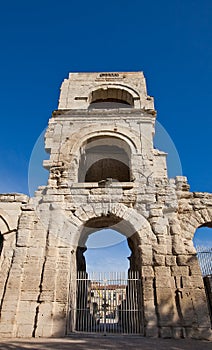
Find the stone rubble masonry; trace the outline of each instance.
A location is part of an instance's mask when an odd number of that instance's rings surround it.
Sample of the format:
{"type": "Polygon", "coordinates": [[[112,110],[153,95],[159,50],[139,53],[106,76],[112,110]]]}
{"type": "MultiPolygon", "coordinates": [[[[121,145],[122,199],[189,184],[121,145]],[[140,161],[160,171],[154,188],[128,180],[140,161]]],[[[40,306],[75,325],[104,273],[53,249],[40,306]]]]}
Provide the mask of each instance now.
{"type": "Polygon", "coordinates": [[[202,277],[192,239],[197,228],[203,225],[211,226],[212,218],[212,193],[190,192],[186,177],[178,176],[174,179],[167,178],[166,154],[153,148],[153,139],[156,115],[153,98],[147,95],[145,79],[142,72],[122,73],[72,73],[62,84],[58,110],[53,112],[45,137],[45,146],[50,155],[49,160],[44,160],[44,165],[49,171],[48,185],[38,188],[33,199],[21,194],[0,194],[0,230],[3,237],[3,246],[0,258],[0,337],[60,337],[74,331],[74,313],[69,311],[75,306],[75,284],[77,269],[77,247],[83,247],[89,234],[101,227],[112,227],[127,236],[132,254],[130,258],[130,268],[139,271],[142,281],[142,300],[144,336],[181,338],[186,337],[205,339],[211,339],[211,328],[209,314],[202,277]],[[102,142],[123,150],[126,162],[129,158],[130,177],[127,181],[115,182],[108,180],[101,182],[83,181],[86,171],[82,166],[82,158],[85,152],[90,163],[89,146],[92,141],[97,148],[102,142]],[[124,100],[131,104],[131,108],[122,108],[100,109],[90,108],[93,102],[110,97],[115,99],[124,100]]]}

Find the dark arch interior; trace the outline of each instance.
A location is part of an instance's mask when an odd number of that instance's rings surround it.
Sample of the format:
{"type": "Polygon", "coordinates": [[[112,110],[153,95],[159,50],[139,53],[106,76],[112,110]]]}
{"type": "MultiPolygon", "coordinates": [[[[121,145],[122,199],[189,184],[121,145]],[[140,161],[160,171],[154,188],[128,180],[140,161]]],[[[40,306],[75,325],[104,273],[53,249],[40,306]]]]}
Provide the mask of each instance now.
{"type": "Polygon", "coordinates": [[[113,98],[109,98],[107,99],[99,99],[95,101],[90,103],[89,109],[108,109],[125,108],[130,108],[132,107],[131,104],[126,101],[121,100],[113,98]]]}
{"type": "Polygon", "coordinates": [[[212,228],[212,222],[208,222],[204,224],[199,227],[205,227],[212,228]]]}
{"type": "Polygon", "coordinates": [[[132,95],[127,91],[123,89],[110,87],[111,88],[101,88],[96,90],[92,92],[91,98],[91,102],[89,108],[103,109],[118,108],[129,108],[134,106],[134,100],[132,95]]]}
{"type": "Polygon", "coordinates": [[[98,138],[89,140],[82,152],[79,165],[78,178],[78,182],[100,182],[109,179],[120,182],[131,182],[130,159],[130,153],[123,141],[118,139],[114,137],[104,137],[98,138]]]}
{"type": "Polygon", "coordinates": [[[110,178],[116,181],[123,182],[129,182],[130,180],[130,171],[128,166],[119,160],[107,158],[105,159],[101,159],[94,163],[88,170],[85,177],[85,182],[99,182],[106,179],[110,178]]]}

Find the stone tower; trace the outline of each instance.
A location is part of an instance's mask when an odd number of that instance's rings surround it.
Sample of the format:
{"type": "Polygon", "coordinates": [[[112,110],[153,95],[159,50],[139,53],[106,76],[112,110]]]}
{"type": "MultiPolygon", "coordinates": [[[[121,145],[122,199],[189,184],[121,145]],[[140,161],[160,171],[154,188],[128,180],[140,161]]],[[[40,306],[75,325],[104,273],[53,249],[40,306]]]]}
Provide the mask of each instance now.
{"type": "Polygon", "coordinates": [[[130,259],[130,270],[139,272],[142,283],[141,299],[142,309],[142,327],[144,336],[209,338],[211,334],[209,313],[201,273],[192,240],[196,227],[211,225],[212,220],[212,194],[190,192],[186,177],[178,176],[174,179],[167,178],[166,153],[153,148],[153,141],[156,114],[152,97],[147,95],[145,79],[142,72],[120,73],[72,73],[62,83],[58,109],[52,113],[45,138],[45,147],[50,156],[44,163],[44,167],[49,170],[48,184],[39,188],[32,199],[20,194],[0,194],[0,228],[1,232],[0,281],[0,337],[40,337],[63,336],[75,330],[75,317],[74,312],[77,270],[86,269],[83,254],[88,235],[100,229],[111,227],[126,236],[132,253],[130,259]]]}

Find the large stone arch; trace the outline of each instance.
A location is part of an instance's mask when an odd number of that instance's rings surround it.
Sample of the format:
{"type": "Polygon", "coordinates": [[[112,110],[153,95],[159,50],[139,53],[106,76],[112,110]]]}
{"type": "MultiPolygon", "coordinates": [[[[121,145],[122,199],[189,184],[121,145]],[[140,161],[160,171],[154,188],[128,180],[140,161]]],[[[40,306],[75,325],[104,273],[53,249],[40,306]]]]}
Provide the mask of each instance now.
{"type": "Polygon", "coordinates": [[[86,204],[88,205],[81,206],[76,210],[74,214],[82,223],[82,225],[79,230],[78,233],[79,236],[75,236],[79,243],[80,236],[82,232],[83,227],[87,226],[87,232],[89,233],[95,231],[95,227],[93,228],[88,226],[87,223],[94,219],[103,217],[107,217],[111,215],[117,218],[119,221],[112,226],[117,230],[129,237],[136,233],[139,240],[141,244],[153,243],[155,241],[155,237],[150,226],[149,222],[145,219],[143,215],[139,214],[135,209],[130,208],[125,205],[121,203],[101,203],[99,206],[99,203],[86,204]]]}
{"type": "MultiPolygon", "coordinates": [[[[69,243],[72,250],[71,270],[70,279],[69,302],[73,309],[75,308],[76,302],[76,280],[77,272],[85,269],[83,259],[83,254],[85,250],[84,245],[89,234],[99,230],[99,226],[107,228],[111,223],[113,229],[125,235],[132,253],[130,259],[130,270],[138,272],[140,276],[144,281],[143,269],[148,268],[152,268],[153,264],[153,260],[151,259],[153,247],[157,240],[153,232],[149,223],[144,216],[140,214],[134,209],[130,208],[123,204],[117,203],[93,203],[78,207],[74,213],[69,217],[69,223],[66,222],[66,231],[69,237],[69,243]]],[[[68,322],[71,326],[71,329],[74,330],[74,316],[72,315],[68,322]]],[[[144,291],[142,291],[140,298],[143,299],[143,295],[144,291]]],[[[147,311],[143,309],[143,314],[147,311]]],[[[65,231],[63,228],[61,232],[65,231]]],[[[154,310],[151,312],[154,314],[154,310]]]]}
{"type": "MultiPolygon", "coordinates": [[[[64,209],[58,204],[51,204],[49,208],[50,212],[48,231],[48,241],[50,246],[58,246],[59,250],[66,251],[67,256],[66,269],[68,269],[68,263],[70,268],[69,277],[69,287],[65,288],[63,292],[66,300],[69,300],[69,308],[75,308],[75,304],[77,267],[77,251],[82,239],[82,245],[87,237],[93,231],[98,230],[92,223],[102,219],[116,218],[114,229],[126,235],[127,238],[131,240],[130,250],[135,253],[131,266],[132,270],[137,270],[142,278],[145,269],[153,269],[153,247],[157,241],[156,237],[152,231],[150,224],[145,217],[132,208],[120,203],[96,202],[89,203],[91,204],[80,205],[73,210],[64,209]],[[85,235],[84,240],[82,235],[85,235]]],[[[60,294],[61,283],[65,285],[68,280],[67,271],[60,276],[60,284],[56,284],[55,294],[60,294]]],[[[68,324],[74,324],[74,318],[67,313],[68,324]]],[[[58,321],[54,320],[55,326],[58,321]]],[[[47,274],[47,270],[43,275],[47,274]]],[[[37,337],[39,332],[38,330],[37,337]]]]}
{"type": "Polygon", "coordinates": [[[50,206],[50,224],[49,228],[50,234],[53,234],[60,238],[60,240],[66,242],[67,245],[76,249],[80,241],[81,234],[85,227],[87,228],[87,234],[96,231],[96,226],[89,226],[88,223],[95,219],[102,218],[113,217],[117,219],[112,227],[128,237],[132,237],[135,233],[139,244],[143,245],[153,245],[157,241],[149,223],[145,217],[132,208],[130,208],[121,203],[95,202],[97,203],[92,203],[78,206],[73,212],[63,210],[60,206],[55,204],[50,206]]]}
{"type": "Polygon", "coordinates": [[[208,193],[193,193],[191,200],[186,199],[180,201],[179,208],[179,215],[180,223],[182,230],[182,235],[188,239],[192,240],[194,235],[197,228],[204,226],[211,225],[212,219],[212,195],[208,193]]]}
{"type": "Polygon", "coordinates": [[[136,265],[140,270],[143,265],[153,265],[152,255],[152,249],[157,243],[157,239],[151,228],[150,224],[145,217],[132,208],[130,208],[121,203],[107,203],[102,202],[98,203],[92,203],[78,206],[73,212],[69,211],[64,211],[60,206],[55,204],[50,206],[50,216],[49,220],[50,224],[48,228],[50,236],[58,239],[58,245],[66,247],[69,247],[72,252],[71,260],[72,274],[76,275],[76,255],[77,249],[80,245],[84,245],[87,236],[91,233],[97,231],[96,221],[100,219],[103,220],[100,224],[105,221],[101,227],[110,227],[126,236],[130,240],[136,251],[135,254],[137,261],[136,265]]]}

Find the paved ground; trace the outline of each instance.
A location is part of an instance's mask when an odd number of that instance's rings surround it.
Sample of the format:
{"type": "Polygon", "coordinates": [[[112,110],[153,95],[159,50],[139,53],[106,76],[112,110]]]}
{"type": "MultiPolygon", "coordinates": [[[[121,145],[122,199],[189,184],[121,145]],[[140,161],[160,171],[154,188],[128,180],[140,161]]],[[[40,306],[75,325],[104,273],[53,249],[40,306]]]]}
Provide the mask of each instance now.
{"type": "Polygon", "coordinates": [[[212,342],[187,339],[174,340],[172,339],[160,339],[136,337],[111,337],[113,336],[85,337],[80,338],[75,336],[74,337],[55,339],[43,339],[45,338],[37,339],[33,338],[29,339],[8,339],[0,340],[0,350],[13,350],[36,349],[49,350],[53,349],[82,350],[118,350],[122,349],[149,350],[212,350],[212,342]]]}

